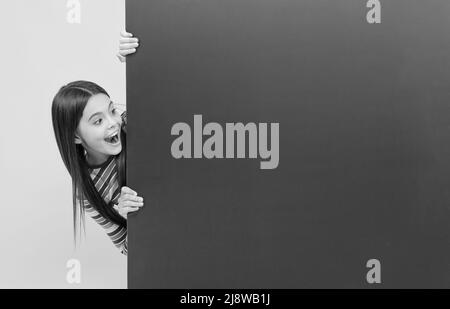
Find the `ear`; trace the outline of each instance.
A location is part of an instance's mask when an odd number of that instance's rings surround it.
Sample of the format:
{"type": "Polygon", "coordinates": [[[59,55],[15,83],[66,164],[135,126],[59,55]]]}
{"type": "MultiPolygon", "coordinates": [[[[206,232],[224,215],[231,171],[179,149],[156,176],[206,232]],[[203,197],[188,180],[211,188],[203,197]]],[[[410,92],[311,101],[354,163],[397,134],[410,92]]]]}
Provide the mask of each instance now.
{"type": "Polygon", "coordinates": [[[82,140],[81,139],[78,135],[78,134],[75,133],[75,139],[74,140],[75,144],[82,144],[82,140]]]}

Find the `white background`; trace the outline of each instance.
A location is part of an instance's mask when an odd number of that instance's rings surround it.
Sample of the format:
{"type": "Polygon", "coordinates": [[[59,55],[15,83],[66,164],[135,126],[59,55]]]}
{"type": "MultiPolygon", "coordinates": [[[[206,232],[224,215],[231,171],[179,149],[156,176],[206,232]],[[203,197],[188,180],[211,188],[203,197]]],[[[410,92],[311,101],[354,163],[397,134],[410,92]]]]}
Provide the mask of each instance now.
{"type": "Polygon", "coordinates": [[[1,43],[0,54],[1,63],[0,76],[1,93],[0,158],[1,251],[0,264],[0,288],[126,288],[126,259],[111,242],[102,228],[87,217],[86,236],[78,248],[74,248],[72,224],[71,181],[57,148],[51,122],[51,105],[53,97],[61,86],[71,81],[82,79],[95,82],[105,88],[115,102],[125,104],[125,64],[119,62],[115,55],[118,50],[119,33],[125,24],[125,0],[81,0],[81,24],[70,24],[67,20],[67,0],[13,0],[0,2],[1,43]],[[81,263],[81,284],[66,283],[67,260],[77,258],[81,263]]]}

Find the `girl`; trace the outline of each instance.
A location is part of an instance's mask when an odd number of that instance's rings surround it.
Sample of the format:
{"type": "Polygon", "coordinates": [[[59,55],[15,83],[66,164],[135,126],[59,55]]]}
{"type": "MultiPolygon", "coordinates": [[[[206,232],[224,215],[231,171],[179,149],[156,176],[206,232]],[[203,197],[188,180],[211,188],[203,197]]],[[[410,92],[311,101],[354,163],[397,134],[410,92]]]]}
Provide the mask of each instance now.
{"type": "MultiPolygon", "coordinates": [[[[76,81],[62,87],[54,97],[52,105],[52,117],[54,132],[58,147],[64,163],[72,179],[72,192],[74,235],[75,244],[77,233],[77,222],[84,226],[85,212],[89,214],[96,222],[102,226],[114,244],[123,254],[127,256],[127,229],[126,218],[128,213],[138,210],[143,204],[143,198],[138,196],[136,192],[126,186],[126,111],[119,115],[107,92],[101,87],[92,82],[84,81],[76,81]]],[[[117,55],[121,62],[125,62],[126,56],[135,52],[138,45],[138,39],[133,37],[131,33],[122,30],[119,45],[119,51],[117,55]]]]}
{"type": "Polygon", "coordinates": [[[77,222],[84,224],[84,213],[88,213],[96,222],[102,226],[115,245],[123,254],[127,255],[127,229],[126,218],[128,213],[138,210],[143,204],[143,198],[138,196],[136,192],[126,186],[125,168],[126,158],[126,112],[119,114],[106,91],[94,83],[86,81],[75,81],[62,87],[54,97],[52,105],[52,118],[54,131],[58,147],[64,163],[72,179],[75,243],[77,232],[77,222]]]}

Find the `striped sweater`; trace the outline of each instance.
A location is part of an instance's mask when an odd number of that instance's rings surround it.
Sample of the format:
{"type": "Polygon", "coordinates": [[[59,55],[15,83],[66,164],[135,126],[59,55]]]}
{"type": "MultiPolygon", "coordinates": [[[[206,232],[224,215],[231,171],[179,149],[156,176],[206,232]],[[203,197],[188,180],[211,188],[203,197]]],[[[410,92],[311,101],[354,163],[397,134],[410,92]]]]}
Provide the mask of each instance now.
{"type": "MultiPolygon", "coordinates": [[[[116,159],[115,161],[116,156],[110,156],[110,158],[103,164],[96,166],[91,166],[89,169],[90,175],[94,183],[97,190],[108,205],[111,200],[114,205],[117,205],[121,190],[118,183],[118,173],[116,159]]],[[[127,230],[125,227],[121,227],[105,218],[96,211],[89,203],[85,199],[85,212],[99,224],[103,227],[115,246],[120,250],[122,254],[127,255],[127,230]]]]}
{"type": "MultiPolygon", "coordinates": [[[[89,166],[89,173],[97,190],[108,205],[111,201],[113,205],[117,205],[121,190],[118,180],[118,170],[116,160],[116,156],[110,156],[107,161],[99,165],[93,166],[89,166]]],[[[105,231],[115,246],[119,249],[122,254],[127,255],[127,229],[114,223],[100,215],[96,209],[85,199],[84,202],[85,206],[84,209],[86,213],[105,229],[105,231]]],[[[122,128],[126,133],[126,111],[122,115],[123,125],[122,123],[122,128]]]]}

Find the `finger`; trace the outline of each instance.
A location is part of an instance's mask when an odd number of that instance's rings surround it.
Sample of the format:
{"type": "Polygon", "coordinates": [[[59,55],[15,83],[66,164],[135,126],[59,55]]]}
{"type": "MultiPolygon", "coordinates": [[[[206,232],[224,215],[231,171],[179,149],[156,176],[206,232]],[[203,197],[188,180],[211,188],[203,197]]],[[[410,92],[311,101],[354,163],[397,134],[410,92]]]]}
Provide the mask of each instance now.
{"type": "Polygon", "coordinates": [[[122,37],[132,37],[133,35],[133,34],[126,31],[127,30],[122,30],[120,33],[122,37]]]}
{"type": "Polygon", "coordinates": [[[118,41],[122,44],[123,43],[138,43],[139,39],[138,41],[138,38],[122,38],[118,41]]]}
{"type": "Polygon", "coordinates": [[[126,56],[130,54],[132,54],[136,52],[136,49],[129,49],[127,50],[120,50],[119,53],[121,56],[126,56]]]}
{"type": "Polygon", "coordinates": [[[123,186],[121,189],[121,193],[124,194],[138,195],[137,194],[137,192],[136,192],[130,188],[126,186],[123,186]]]}
{"type": "Polygon", "coordinates": [[[138,195],[133,195],[126,193],[124,194],[122,194],[124,195],[120,197],[122,197],[122,201],[128,201],[126,200],[137,202],[142,202],[144,201],[143,197],[137,196],[138,195]]]}
{"type": "Polygon", "coordinates": [[[124,44],[119,44],[119,49],[122,50],[126,50],[136,48],[139,46],[139,43],[122,43],[124,44]]]}
{"type": "Polygon", "coordinates": [[[119,202],[123,202],[129,200],[139,202],[143,202],[143,197],[138,196],[130,193],[124,192],[122,193],[121,193],[118,200],[119,202]]]}
{"type": "Polygon", "coordinates": [[[138,211],[140,208],[138,207],[127,207],[127,213],[132,212],[138,211]]]}
{"type": "Polygon", "coordinates": [[[121,206],[124,207],[143,207],[144,203],[142,202],[126,201],[124,201],[121,206]]]}
{"type": "Polygon", "coordinates": [[[125,216],[130,212],[134,212],[140,209],[137,207],[126,207],[122,209],[118,212],[123,216],[125,216]]]}

